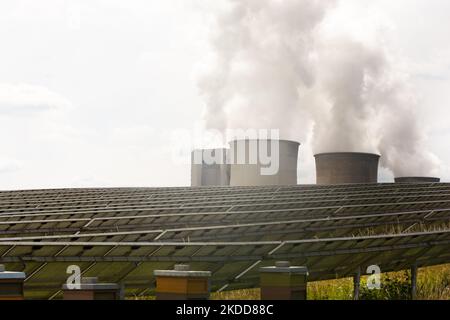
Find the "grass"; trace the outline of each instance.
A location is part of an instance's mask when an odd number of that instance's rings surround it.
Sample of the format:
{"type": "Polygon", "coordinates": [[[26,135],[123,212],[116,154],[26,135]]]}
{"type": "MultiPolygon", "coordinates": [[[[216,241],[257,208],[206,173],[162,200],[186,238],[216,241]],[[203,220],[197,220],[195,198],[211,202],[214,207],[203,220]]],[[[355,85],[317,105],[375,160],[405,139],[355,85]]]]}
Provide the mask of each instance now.
{"type": "MultiPolygon", "coordinates": [[[[450,264],[419,269],[417,284],[417,299],[422,300],[450,300],[450,264]]],[[[372,300],[405,300],[410,299],[410,274],[406,271],[381,274],[382,289],[378,290],[369,290],[366,285],[367,277],[362,277],[361,282],[361,299],[372,300]]],[[[350,278],[339,279],[308,283],[308,300],[349,300],[353,299],[353,280],[350,278]]],[[[216,300],[260,300],[260,289],[244,289],[244,290],[216,293],[211,294],[211,299],[216,300]]]]}
{"type": "Polygon", "coordinates": [[[450,300],[450,265],[443,265],[439,266],[421,269],[419,273],[418,284],[418,298],[424,300],[450,300]]]}
{"type": "Polygon", "coordinates": [[[398,224],[383,226],[379,226],[375,228],[363,228],[352,234],[352,236],[356,237],[360,237],[382,235],[390,235],[407,234],[419,232],[429,232],[446,231],[450,230],[450,222],[448,223],[433,223],[429,224],[417,223],[412,225],[410,224],[398,224]]]}
{"type": "Polygon", "coordinates": [[[329,280],[325,281],[313,282],[308,283],[308,292],[307,292],[309,300],[351,300],[353,296],[353,280],[349,278],[342,278],[344,279],[329,280]]]}
{"type": "Polygon", "coordinates": [[[215,292],[211,294],[211,300],[260,300],[260,289],[244,289],[240,290],[232,291],[219,292],[215,292]]]}

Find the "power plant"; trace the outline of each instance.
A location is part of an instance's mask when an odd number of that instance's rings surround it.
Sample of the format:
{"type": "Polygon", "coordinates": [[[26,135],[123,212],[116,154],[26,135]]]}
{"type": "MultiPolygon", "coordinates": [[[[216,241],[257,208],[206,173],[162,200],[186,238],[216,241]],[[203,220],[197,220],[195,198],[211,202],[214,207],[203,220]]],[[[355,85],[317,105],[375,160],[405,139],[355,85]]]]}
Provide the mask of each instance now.
{"type": "Polygon", "coordinates": [[[227,163],[227,149],[205,149],[203,150],[194,150],[191,154],[191,186],[195,187],[202,186],[225,186],[229,185],[230,179],[229,165],[227,163]]]}
{"type": "Polygon", "coordinates": [[[438,183],[442,180],[440,178],[432,177],[396,177],[395,179],[395,183],[438,183]]]}
{"type": "Polygon", "coordinates": [[[259,186],[282,185],[297,185],[297,172],[299,143],[293,141],[281,140],[234,140],[230,144],[229,158],[231,162],[230,173],[230,186],[259,186]]]}
{"type": "Polygon", "coordinates": [[[323,153],[315,155],[316,171],[316,180],[318,185],[354,184],[373,183],[378,183],[378,168],[380,156],[376,154],[349,152],[336,152],[334,153],[323,153]]]}
{"type": "MultiPolygon", "coordinates": [[[[300,143],[294,141],[269,139],[242,139],[231,141],[229,150],[225,148],[196,150],[192,151],[191,178],[191,186],[195,187],[202,186],[282,186],[297,185],[298,156],[300,143]]],[[[316,185],[361,184],[373,184],[378,183],[378,172],[380,155],[371,153],[351,152],[331,152],[327,153],[320,153],[315,155],[316,174],[316,185]]],[[[436,177],[416,176],[395,177],[395,183],[438,183],[442,180],[436,177]]]]}
{"type": "Polygon", "coordinates": [[[283,140],[244,139],[242,140],[235,140],[230,142],[230,149],[213,149],[195,150],[192,152],[191,173],[191,186],[263,186],[286,185],[297,185],[297,179],[298,155],[299,146],[298,142],[283,140]]]}

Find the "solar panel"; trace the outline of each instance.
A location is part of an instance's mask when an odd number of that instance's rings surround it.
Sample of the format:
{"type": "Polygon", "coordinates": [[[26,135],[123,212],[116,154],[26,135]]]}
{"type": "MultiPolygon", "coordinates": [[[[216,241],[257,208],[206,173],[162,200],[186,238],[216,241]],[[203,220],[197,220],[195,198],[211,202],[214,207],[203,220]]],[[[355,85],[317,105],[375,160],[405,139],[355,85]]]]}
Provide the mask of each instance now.
{"type": "MultiPolygon", "coordinates": [[[[114,241],[119,238],[125,241],[162,241],[204,241],[245,239],[246,240],[258,240],[262,237],[268,238],[273,237],[279,238],[292,236],[297,239],[328,237],[334,234],[341,236],[350,235],[369,228],[373,231],[379,230],[385,230],[389,227],[396,227],[406,232],[412,230],[414,226],[420,224],[421,228],[441,225],[450,222],[450,209],[442,209],[397,213],[310,219],[221,225],[210,225],[206,226],[168,229],[146,228],[147,224],[141,220],[139,224],[131,222],[135,219],[131,217],[119,232],[108,232],[96,225],[94,229],[97,233],[87,232],[79,228],[63,226],[59,229],[50,226],[51,220],[46,220],[27,222],[21,220],[19,224],[27,224],[26,229],[10,230],[3,231],[1,241],[21,241],[25,240],[60,241],[67,239],[71,241],[91,241],[91,239],[101,239],[101,241],[114,241]],[[26,234],[30,235],[15,238],[10,236],[26,234]],[[60,235],[42,236],[52,232],[60,235]],[[36,228],[31,227],[36,223],[36,228]],[[65,232],[70,234],[60,234],[65,232]]],[[[107,229],[115,229],[108,226],[107,229]]]]}
{"type": "Polygon", "coordinates": [[[274,189],[263,189],[259,192],[243,189],[239,192],[228,193],[227,188],[216,190],[212,194],[209,189],[203,190],[201,194],[186,191],[182,193],[165,192],[161,189],[145,189],[139,193],[141,198],[136,198],[135,192],[124,191],[100,196],[95,194],[91,195],[91,200],[85,200],[83,196],[75,194],[75,198],[70,198],[64,193],[50,194],[50,198],[38,195],[35,201],[33,192],[25,192],[21,195],[22,203],[11,203],[12,200],[1,202],[0,213],[5,214],[12,212],[52,212],[52,208],[58,211],[65,209],[75,211],[80,210],[76,207],[82,207],[91,209],[95,207],[115,207],[115,203],[122,209],[133,208],[137,209],[139,204],[144,204],[147,208],[156,207],[169,207],[174,206],[178,208],[180,203],[184,205],[198,206],[216,202],[234,205],[231,201],[242,203],[253,201],[263,205],[265,200],[273,200],[290,198],[300,200],[318,201],[350,199],[357,197],[366,202],[371,198],[375,198],[381,196],[385,198],[395,195],[396,199],[403,197],[441,197],[446,198],[450,192],[450,188],[446,185],[439,185],[439,189],[429,187],[416,189],[410,188],[391,187],[378,188],[374,190],[361,188],[356,190],[352,187],[348,187],[348,190],[332,189],[337,191],[331,193],[327,190],[319,188],[315,195],[311,194],[311,190],[305,190],[301,187],[284,191],[280,188],[274,189]],[[126,202],[132,205],[125,206],[126,202]]]}
{"type": "Polygon", "coordinates": [[[53,215],[47,216],[22,217],[10,216],[6,219],[0,219],[0,226],[3,236],[12,235],[49,233],[54,234],[83,232],[99,232],[170,228],[207,226],[234,225],[239,224],[280,222],[305,220],[304,224],[318,222],[324,227],[327,222],[337,222],[346,223],[349,219],[356,220],[352,225],[360,225],[366,227],[375,226],[381,224],[399,224],[403,222],[426,223],[445,223],[449,221],[448,209],[432,209],[440,206],[436,203],[417,203],[412,207],[427,208],[424,210],[410,211],[412,206],[403,204],[396,204],[394,209],[391,204],[381,204],[374,207],[360,206],[302,209],[292,209],[248,211],[232,211],[221,213],[207,212],[207,213],[131,215],[101,217],[93,216],[89,218],[77,218],[65,217],[55,219],[53,215]],[[344,214],[350,207],[355,213],[344,214]]]}
{"type": "MultiPolygon", "coordinates": [[[[216,242],[194,243],[141,243],[117,242],[113,243],[97,242],[0,242],[0,256],[10,269],[25,264],[25,271],[30,275],[26,282],[26,288],[33,290],[44,283],[51,295],[60,288],[67,278],[65,268],[71,264],[80,264],[85,270],[91,263],[102,269],[101,280],[111,282],[119,282],[119,277],[129,290],[142,288],[152,283],[153,275],[149,271],[155,269],[150,266],[141,278],[132,275],[136,268],[141,268],[144,263],[149,266],[153,263],[165,263],[169,266],[179,262],[204,263],[211,267],[207,270],[217,269],[213,274],[212,282],[215,290],[224,287],[233,288],[232,284],[245,282],[252,287],[258,286],[257,269],[248,267],[258,262],[262,265],[269,264],[276,260],[291,260],[308,266],[312,280],[329,278],[337,276],[347,276],[354,272],[356,259],[360,265],[378,264],[384,271],[398,270],[414,263],[422,266],[450,261],[450,231],[419,233],[407,235],[399,235],[322,239],[297,240],[293,241],[241,242],[226,243],[216,242]],[[127,282],[128,273],[133,281],[127,282]]],[[[86,273],[89,276],[93,271],[91,266],[86,273]]],[[[145,271],[138,269],[136,274],[145,271]]],[[[40,298],[49,298],[49,296],[40,296],[40,298]]]]}
{"type": "Polygon", "coordinates": [[[103,281],[124,283],[129,295],[152,294],[154,287],[153,269],[171,269],[175,263],[186,262],[194,269],[212,271],[213,290],[256,287],[259,280],[258,267],[272,264],[277,260],[290,260],[293,264],[306,265],[311,273],[311,280],[327,279],[352,275],[356,267],[377,264],[385,271],[401,270],[416,262],[421,266],[450,262],[450,234],[448,230],[450,218],[450,184],[433,183],[429,184],[380,184],[327,186],[157,188],[69,189],[13,191],[0,192],[0,263],[7,264],[8,269],[27,272],[25,285],[27,298],[60,298],[60,288],[67,278],[66,267],[72,264],[80,265],[84,276],[97,276],[103,281]]]}

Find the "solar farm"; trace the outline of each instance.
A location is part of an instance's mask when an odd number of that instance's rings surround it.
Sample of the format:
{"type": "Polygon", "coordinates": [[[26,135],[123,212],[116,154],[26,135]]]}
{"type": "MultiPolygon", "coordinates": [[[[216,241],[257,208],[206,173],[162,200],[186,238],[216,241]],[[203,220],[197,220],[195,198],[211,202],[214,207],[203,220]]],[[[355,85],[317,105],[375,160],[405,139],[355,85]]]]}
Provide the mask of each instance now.
{"type": "Polygon", "coordinates": [[[413,184],[364,184],[325,186],[311,185],[260,187],[224,187],[72,189],[15,191],[0,192],[0,261],[7,269],[26,273],[24,292],[26,299],[62,299],[62,287],[67,281],[67,266],[80,265],[83,277],[97,277],[103,282],[122,284],[128,297],[154,296],[155,288],[154,270],[172,270],[176,264],[189,264],[192,270],[211,271],[211,292],[259,287],[261,267],[274,265],[276,261],[289,261],[294,265],[308,267],[310,281],[351,277],[371,265],[379,265],[383,272],[408,270],[413,266],[422,267],[450,263],[450,184],[439,183],[413,184]]]}

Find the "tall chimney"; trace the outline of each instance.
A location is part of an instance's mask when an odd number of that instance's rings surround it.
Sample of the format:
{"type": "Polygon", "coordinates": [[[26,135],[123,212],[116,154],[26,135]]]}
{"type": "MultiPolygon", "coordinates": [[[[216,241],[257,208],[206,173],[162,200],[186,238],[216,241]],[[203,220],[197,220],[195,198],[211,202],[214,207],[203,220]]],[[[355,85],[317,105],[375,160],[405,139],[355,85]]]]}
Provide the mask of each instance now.
{"type": "Polygon", "coordinates": [[[280,140],[248,139],[246,140],[235,140],[230,142],[229,160],[231,165],[230,174],[230,186],[259,186],[282,185],[297,185],[297,171],[299,143],[294,141],[280,140]],[[270,159],[270,164],[268,164],[268,159],[270,159]]]}
{"type": "Polygon", "coordinates": [[[372,183],[378,183],[378,168],[380,156],[376,154],[348,152],[337,152],[335,153],[324,153],[315,155],[316,169],[316,179],[318,185],[355,184],[372,183]]]}

